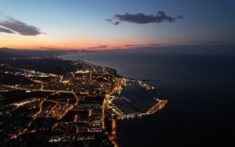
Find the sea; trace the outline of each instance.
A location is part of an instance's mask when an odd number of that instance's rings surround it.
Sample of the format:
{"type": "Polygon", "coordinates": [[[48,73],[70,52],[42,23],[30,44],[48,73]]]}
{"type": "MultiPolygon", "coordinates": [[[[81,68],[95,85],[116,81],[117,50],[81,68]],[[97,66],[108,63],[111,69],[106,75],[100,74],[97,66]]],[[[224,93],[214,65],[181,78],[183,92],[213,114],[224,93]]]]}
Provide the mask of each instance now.
{"type": "Polygon", "coordinates": [[[74,60],[84,60],[91,63],[116,69],[120,75],[134,79],[138,79],[150,81],[155,86],[159,89],[157,97],[164,99],[168,99],[169,101],[165,108],[154,115],[136,119],[120,121],[118,123],[118,143],[120,147],[160,147],[173,146],[186,147],[197,146],[201,147],[206,146],[213,146],[217,145],[225,147],[235,146],[235,55],[235,46],[213,45],[215,46],[175,46],[167,47],[167,46],[151,48],[143,48],[124,50],[105,51],[76,54],[62,57],[65,59],[74,60]]]}

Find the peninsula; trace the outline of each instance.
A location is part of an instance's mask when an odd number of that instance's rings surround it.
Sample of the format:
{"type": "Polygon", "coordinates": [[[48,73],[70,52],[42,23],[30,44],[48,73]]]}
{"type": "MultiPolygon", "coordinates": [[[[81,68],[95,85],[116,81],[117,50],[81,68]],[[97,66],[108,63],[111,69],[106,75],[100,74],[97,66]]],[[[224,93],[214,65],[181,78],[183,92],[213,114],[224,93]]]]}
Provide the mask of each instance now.
{"type": "Polygon", "coordinates": [[[72,146],[83,145],[94,146],[92,145],[107,146],[118,146],[116,141],[117,125],[118,120],[134,118],[154,114],[163,108],[168,100],[161,100],[156,97],[155,88],[148,83],[140,80],[132,80],[122,76],[118,75],[116,70],[106,67],[91,64],[80,60],[76,61],[64,60],[56,58],[8,58],[6,59],[0,59],[0,115],[1,119],[0,126],[0,145],[12,145],[23,144],[26,146],[38,146],[51,145],[55,146],[64,145],[72,146]],[[129,90],[142,90],[144,93],[152,95],[148,99],[131,97],[136,94],[129,90]]]}

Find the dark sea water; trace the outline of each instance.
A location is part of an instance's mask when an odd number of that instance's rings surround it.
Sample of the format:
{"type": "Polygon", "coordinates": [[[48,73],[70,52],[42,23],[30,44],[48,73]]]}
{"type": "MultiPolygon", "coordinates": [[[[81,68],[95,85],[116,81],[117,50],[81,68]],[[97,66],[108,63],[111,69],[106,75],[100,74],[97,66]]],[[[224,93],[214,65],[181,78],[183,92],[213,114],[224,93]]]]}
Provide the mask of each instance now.
{"type": "Polygon", "coordinates": [[[185,146],[189,147],[194,146],[213,146],[217,145],[224,146],[235,146],[235,59],[235,55],[232,48],[228,49],[221,47],[213,50],[213,48],[205,49],[201,48],[197,50],[197,48],[190,50],[182,50],[178,48],[174,49],[168,49],[157,51],[150,50],[132,51],[123,51],[92,53],[81,55],[72,55],[63,58],[72,60],[81,59],[96,64],[111,67],[117,69],[119,74],[132,78],[146,80],[151,80],[156,86],[160,88],[159,97],[168,99],[169,103],[162,111],[154,115],[138,119],[119,122],[118,129],[118,142],[121,147],[140,147],[185,146]]]}

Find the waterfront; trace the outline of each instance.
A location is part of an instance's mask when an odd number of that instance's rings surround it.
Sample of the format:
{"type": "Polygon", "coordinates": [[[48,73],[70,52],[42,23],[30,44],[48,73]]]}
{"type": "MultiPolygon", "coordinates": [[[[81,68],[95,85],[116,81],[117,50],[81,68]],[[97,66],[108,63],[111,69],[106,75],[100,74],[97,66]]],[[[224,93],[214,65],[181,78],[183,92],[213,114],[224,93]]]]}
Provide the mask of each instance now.
{"type": "Polygon", "coordinates": [[[233,87],[235,80],[234,57],[234,53],[229,52],[222,54],[217,53],[207,54],[200,53],[201,50],[194,54],[176,54],[167,52],[158,54],[156,53],[147,53],[141,54],[137,52],[126,53],[116,52],[97,53],[68,57],[71,59],[82,59],[93,63],[110,67],[117,69],[118,73],[131,78],[142,79],[150,79],[156,86],[160,88],[159,96],[167,97],[169,102],[166,108],[162,111],[153,116],[132,120],[122,121],[118,123],[118,142],[121,147],[132,146],[142,146],[146,145],[151,146],[169,146],[173,144],[182,146],[203,145],[219,145],[234,144],[232,139],[235,134],[234,108],[235,98],[233,87]]]}
{"type": "Polygon", "coordinates": [[[0,144],[4,146],[14,146],[18,143],[30,146],[36,141],[38,146],[46,145],[47,146],[58,146],[62,145],[75,146],[79,145],[90,146],[103,146],[118,147],[117,136],[117,120],[140,118],[144,116],[152,115],[158,112],[164,108],[168,101],[157,97],[155,88],[150,84],[141,80],[132,80],[118,75],[116,70],[111,68],[96,65],[79,60],[74,61],[70,60],[64,60],[56,58],[40,58],[34,59],[30,58],[11,58],[0,60],[0,101],[2,106],[0,110],[0,117],[3,118],[0,126],[2,134],[0,137],[0,144]],[[136,90],[140,94],[138,99],[135,98],[136,90]],[[35,138],[31,138],[31,135],[38,136],[35,138]],[[47,66],[42,66],[45,62],[47,66]],[[10,78],[16,80],[9,80],[10,78]]]}

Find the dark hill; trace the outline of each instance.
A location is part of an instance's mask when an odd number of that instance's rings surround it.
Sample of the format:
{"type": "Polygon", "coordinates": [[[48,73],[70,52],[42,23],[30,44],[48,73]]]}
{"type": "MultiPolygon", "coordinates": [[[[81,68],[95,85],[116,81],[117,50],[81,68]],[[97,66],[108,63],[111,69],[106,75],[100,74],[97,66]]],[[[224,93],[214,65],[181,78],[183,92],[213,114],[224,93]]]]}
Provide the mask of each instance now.
{"type": "Polygon", "coordinates": [[[15,58],[19,57],[19,56],[8,52],[2,49],[0,49],[0,59],[6,59],[15,58]]]}

